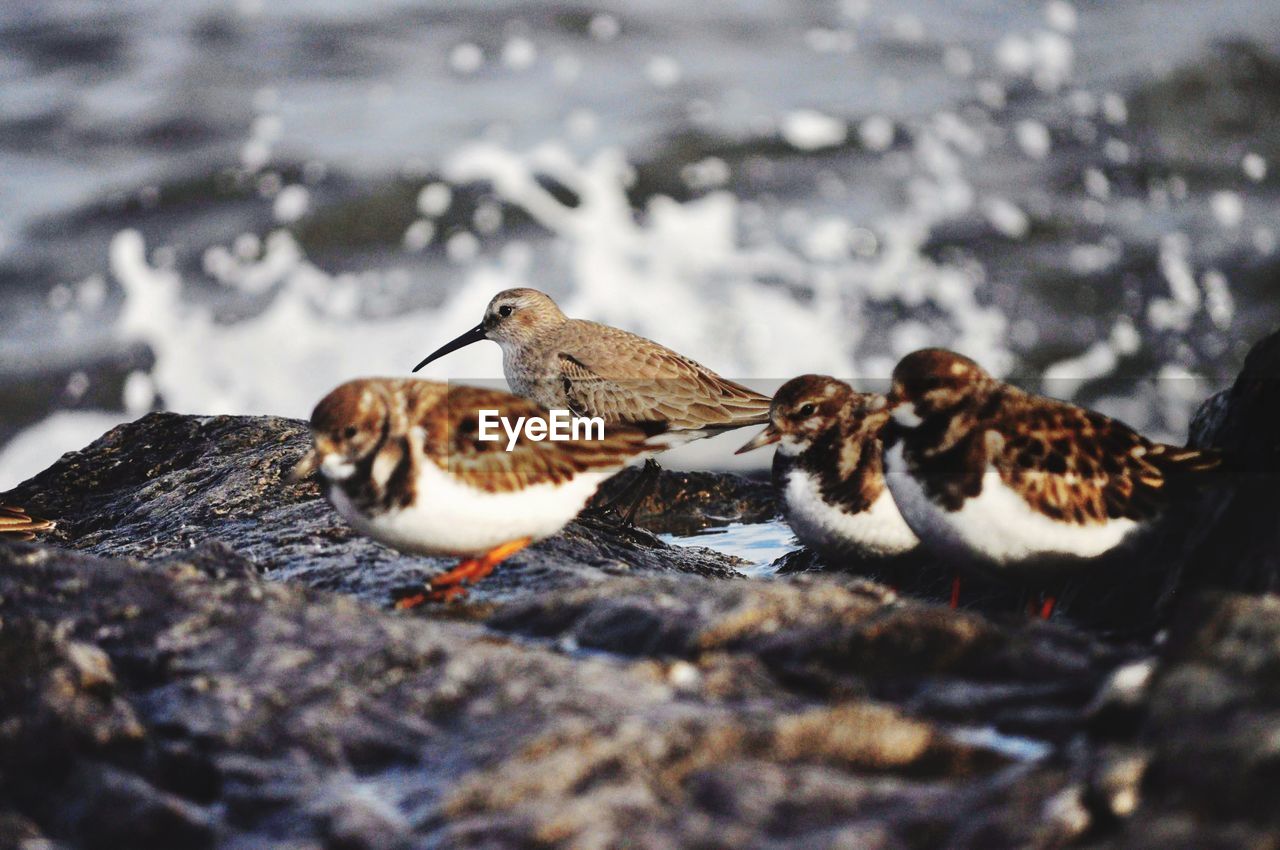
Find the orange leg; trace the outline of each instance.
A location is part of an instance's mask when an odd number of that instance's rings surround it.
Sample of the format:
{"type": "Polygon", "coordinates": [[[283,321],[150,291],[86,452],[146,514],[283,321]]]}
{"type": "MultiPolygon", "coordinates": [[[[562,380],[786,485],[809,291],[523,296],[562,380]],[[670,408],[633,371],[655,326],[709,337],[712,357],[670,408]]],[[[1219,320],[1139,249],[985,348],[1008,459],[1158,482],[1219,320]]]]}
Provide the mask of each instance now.
{"type": "Polygon", "coordinates": [[[464,585],[473,585],[491,573],[499,563],[531,544],[531,538],[521,538],[498,546],[478,558],[465,559],[452,569],[430,580],[422,592],[399,596],[395,602],[395,608],[401,610],[415,607],[429,601],[436,602],[446,602],[466,594],[467,590],[464,585]]]}
{"type": "Polygon", "coordinates": [[[960,597],[961,580],[959,575],[955,575],[952,581],[949,607],[954,610],[958,608],[960,597]]]}

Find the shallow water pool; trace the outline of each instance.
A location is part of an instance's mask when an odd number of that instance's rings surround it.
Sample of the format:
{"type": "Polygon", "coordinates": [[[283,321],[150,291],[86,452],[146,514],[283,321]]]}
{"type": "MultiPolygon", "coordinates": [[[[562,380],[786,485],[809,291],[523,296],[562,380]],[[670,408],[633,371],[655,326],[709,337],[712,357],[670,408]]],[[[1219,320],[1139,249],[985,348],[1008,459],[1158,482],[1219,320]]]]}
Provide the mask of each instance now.
{"type": "Polygon", "coordinates": [[[660,539],[671,545],[705,547],[749,561],[751,565],[740,568],[744,574],[753,577],[764,577],[776,575],[776,560],[800,547],[791,530],[781,518],[759,523],[735,523],[725,526],[707,529],[694,535],[680,536],[669,534],[660,535],[660,539]]]}

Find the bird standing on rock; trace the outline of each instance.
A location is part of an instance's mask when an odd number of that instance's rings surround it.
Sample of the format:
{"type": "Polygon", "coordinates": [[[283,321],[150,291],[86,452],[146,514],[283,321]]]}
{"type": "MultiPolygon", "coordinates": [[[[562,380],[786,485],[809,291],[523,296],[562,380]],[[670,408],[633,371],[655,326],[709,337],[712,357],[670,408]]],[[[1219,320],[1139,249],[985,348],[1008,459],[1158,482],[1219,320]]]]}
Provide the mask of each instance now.
{"type": "MultiPolygon", "coordinates": [[[[720,376],[696,362],[644,337],[591,321],[568,318],[547,294],[531,288],[516,288],[497,293],[488,304],[481,323],[422,359],[413,372],[453,351],[488,338],[502,347],[504,373],[511,391],[550,409],[567,409],[578,415],[603,418],[607,424],[665,422],[669,446],[743,427],[767,422],[771,398],[720,376]]],[[[652,485],[658,464],[649,460],[637,486],[652,485]]],[[[628,520],[644,495],[643,489],[628,511],[628,520]]]]}
{"type": "MultiPolygon", "coordinates": [[[[885,454],[888,485],[903,516],[921,540],[938,554],[973,564],[987,573],[1031,584],[1080,574],[1110,553],[1128,550],[1155,529],[1176,501],[1190,497],[1222,460],[1217,453],[1153,443],[1119,421],[1069,403],[1034,395],[997,380],[968,358],[944,349],[925,349],[906,356],[896,365],[886,405],[894,423],[885,454]]],[[[1041,615],[1047,616],[1053,605],[1049,599],[1041,615]]]]}
{"type": "Polygon", "coordinates": [[[497,564],[529,544],[557,533],[580,511],[602,481],[636,458],[666,447],[656,435],[666,428],[660,423],[647,426],[611,425],[593,439],[581,434],[563,440],[535,439],[527,428],[511,438],[487,439],[485,419],[489,414],[509,422],[547,420],[547,412],[533,402],[501,391],[414,379],[367,379],[348,382],[331,391],[315,408],[310,423],[314,445],[290,474],[296,481],[318,472],[323,492],[341,516],[357,530],[395,549],[421,554],[463,556],[460,565],[420,586],[396,592],[398,608],[454,598],[492,571],[497,564]]]}
{"type": "Polygon", "coordinates": [[[783,501],[785,518],[802,545],[839,558],[886,559],[916,551],[920,542],[902,517],[888,489],[883,475],[881,433],[890,417],[878,395],[857,392],[846,383],[821,375],[802,375],[783,385],[773,398],[769,425],[757,436],[739,449],[739,453],[778,443],[772,466],[773,483],[783,501]]]}

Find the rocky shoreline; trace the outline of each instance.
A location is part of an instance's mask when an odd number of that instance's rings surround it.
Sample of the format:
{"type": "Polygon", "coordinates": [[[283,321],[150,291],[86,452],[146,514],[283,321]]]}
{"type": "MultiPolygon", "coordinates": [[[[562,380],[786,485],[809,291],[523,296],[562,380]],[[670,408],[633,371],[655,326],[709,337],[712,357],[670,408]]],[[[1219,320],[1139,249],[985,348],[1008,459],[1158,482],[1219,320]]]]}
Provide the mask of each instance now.
{"type": "MultiPolygon", "coordinates": [[[[282,479],[307,442],[303,424],[282,419],[155,414],[114,430],[2,497],[60,521],[38,544],[0,543],[0,848],[675,846],[828,847],[1275,847],[1280,815],[1271,803],[1280,737],[1280,602],[1266,594],[1278,575],[1274,478],[1253,475],[1223,506],[1223,518],[1187,556],[1184,580],[1156,628],[1120,636],[1065,621],[1040,623],[997,608],[954,611],[854,575],[812,570],[775,578],[745,579],[733,557],[588,520],[512,559],[462,604],[399,615],[386,609],[387,592],[445,564],[396,554],[351,533],[308,485],[282,479]]],[[[1258,345],[1236,386],[1204,408],[1195,439],[1240,450],[1258,472],[1272,468],[1280,422],[1280,336],[1258,345]]],[[[663,532],[773,515],[768,487],[730,475],[666,473],[646,523],[663,532]]]]}

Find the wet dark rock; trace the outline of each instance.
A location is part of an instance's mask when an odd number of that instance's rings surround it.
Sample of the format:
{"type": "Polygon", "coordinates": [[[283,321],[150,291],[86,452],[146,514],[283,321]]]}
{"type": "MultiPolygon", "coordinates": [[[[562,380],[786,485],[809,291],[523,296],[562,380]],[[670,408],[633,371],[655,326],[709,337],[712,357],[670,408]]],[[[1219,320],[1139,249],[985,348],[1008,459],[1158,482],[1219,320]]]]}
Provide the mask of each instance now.
{"type": "MultiPolygon", "coordinates": [[[[989,819],[983,837],[1028,829],[1021,816],[1002,820],[986,810],[1017,793],[1035,800],[1062,787],[1063,777],[953,731],[986,723],[990,703],[944,721],[905,707],[902,694],[919,691],[921,680],[1006,681],[1013,694],[1023,679],[1087,681],[1114,662],[1114,651],[1057,626],[1004,627],[981,618],[825,584],[636,577],[607,579],[565,596],[564,615],[555,615],[554,590],[498,608],[489,626],[434,615],[403,616],[300,586],[245,577],[215,578],[177,558],[143,563],[101,559],[44,546],[0,546],[0,676],[4,677],[2,763],[29,767],[0,786],[0,811],[15,812],[13,823],[73,846],[247,846],[270,839],[344,847],[570,845],[666,846],[725,840],[833,847],[853,836],[878,836],[886,845],[923,847],[989,819]],[[663,637],[642,645],[620,623],[652,624],[663,637]]],[[[1061,691],[1061,705],[1078,713],[1084,702],[1061,691]]]]}
{"type": "Polygon", "coordinates": [[[1280,453],[1280,332],[1273,333],[1254,346],[1233,386],[1204,402],[1191,425],[1191,445],[1220,448],[1229,455],[1228,475],[1232,485],[1218,511],[1221,518],[1193,557],[1187,581],[1193,586],[1210,586],[1257,592],[1280,590],[1280,453]]]}
{"type": "Polygon", "coordinates": [[[1112,668],[1132,650],[1099,642],[1076,631],[1049,626],[1001,626],[977,614],[905,601],[883,586],[866,581],[848,585],[805,577],[791,581],[714,583],[686,580],[612,582],[548,598],[536,597],[509,602],[490,617],[489,626],[500,631],[556,641],[559,645],[626,656],[676,657],[694,665],[701,679],[716,683],[722,695],[744,700],[773,694],[779,686],[824,700],[866,696],[905,703],[915,712],[952,723],[989,724],[1008,717],[1021,735],[1053,736],[1082,718],[1081,711],[1096,691],[1098,671],[1112,668]],[[1032,706],[1044,712],[1037,720],[1025,710],[1032,706]]]}
{"type": "Polygon", "coordinates": [[[1280,833],[1280,812],[1273,803],[1279,762],[1275,742],[1280,731],[1280,690],[1275,685],[1280,667],[1280,605],[1273,596],[1252,597],[1236,594],[1205,594],[1186,603],[1175,620],[1161,658],[1135,705],[1142,719],[1137,734],[1127,741],[1106,744],[1097,754],[1090,780],[1093,801],[1111,819],[1111,832],[1098,847],[1272,847],[1280,833]]]}
{"type": "MultiPolygon", "coordinates": [[[[768,481],[744,478],[727,474],[692,471],[679,472],[664,470],[653,489],[638,505],[635,518],[636,524],[656,533],[689,535],[708,528],[734,523],[754,523],[766,521],[779,515],[779,506],[773,489],[768,481]]],[[[633,484],[640,471],[637,466],[622,471],[603,486],[595,501],[599,505],[607,504],[633,484]]]]}
{"type": "MultiPolygon", "coordinates": [[[[778,575],[788,576],[804,574],[819,575],[844,583],[851,581],[868,580],[890,586],[896,593],[936,601],[949,601],[955,569],[922,551],[891,558],[864,558],[852,555],[835,553],[821,553],[801,547],[775,560],[772,565],[778,575]]],[[[980,600],[985,608],[993,590],[1004,590],[967,575],[962,599],[966,607],[976,606],[980,600]]],[[[1018,594],[1006,592],[1002,594],[1003,608],[993,605],[991,610],[1006,610],[1017,604],[1018,594]]]]}

